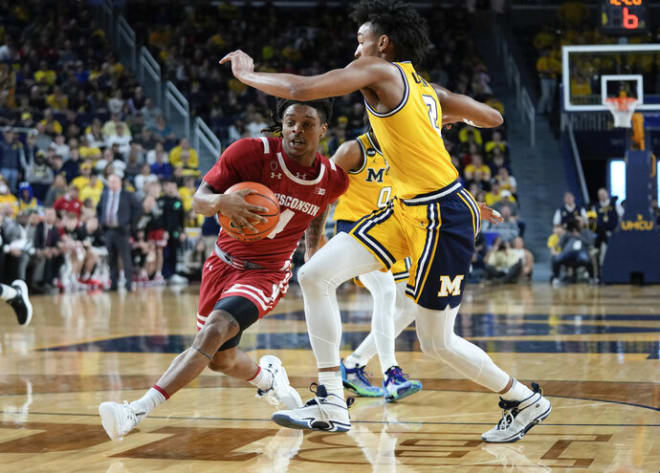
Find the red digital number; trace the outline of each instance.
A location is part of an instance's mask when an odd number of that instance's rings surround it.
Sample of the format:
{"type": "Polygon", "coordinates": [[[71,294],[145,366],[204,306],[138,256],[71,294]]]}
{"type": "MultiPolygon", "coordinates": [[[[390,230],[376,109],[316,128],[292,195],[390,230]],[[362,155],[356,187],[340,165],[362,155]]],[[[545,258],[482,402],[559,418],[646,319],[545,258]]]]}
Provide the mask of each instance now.
{"type": "Polygon", "coordinates": [[[627,29],[637,29],[639,25],[639,18],[635,15],[629,12],[629,8],[625,7],[623,9],[623,27],[627,29]]]}

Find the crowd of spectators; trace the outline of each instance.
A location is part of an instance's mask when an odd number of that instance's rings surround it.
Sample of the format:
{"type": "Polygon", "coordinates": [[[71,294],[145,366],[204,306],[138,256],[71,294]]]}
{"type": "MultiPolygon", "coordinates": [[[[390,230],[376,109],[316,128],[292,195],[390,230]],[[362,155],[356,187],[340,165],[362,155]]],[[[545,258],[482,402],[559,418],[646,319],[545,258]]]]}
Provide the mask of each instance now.
{"type": "MultiPolygon", "coordinates": [[[[309,75],[344,66],[352,59],[355,48],[355,25],[346,20],[346,9],[323,6],[312,9],[281,9],[268,5],[261,7],[240,7],[224,3],[217,5],[191,5],[179,10],[150,8],[146,5],[133,5],[126,13],[129,22],[163,67],[165,76],[176,84],[189,98],[193,113],[201,115],[226,145],[244,136],[258,136],[267,125],[271,104],[266,96],[234,79],[229,68],[217,65],[217,61],[228,51],[239,48],[253,55],[258,70],[281,71],[309,75]],[[219,30],[218,23],[226,26],[219,30]]],[[[505,126],[494,130],[479,129],[462,124],[442,131],[445,144],[466,186],[478,200],[504,212],[508,216],[503,224],[484,228],[486,247],[490,249],[498,236],[508,244],[524,235],[524,225],[517,220],[519,208],[515,178],[512,173],[505,126]]],[[[504,114],[504,107],[490,89],[491,78],[470,34],[473,18],[467,9],[435,9],[423,11],[431,27],[430,34],[434,47],[419,70],[428,79],[457,92],[469,95],[494,107],[504,114]]],[[[361,95],[357,93],[336,99],[331,127],[321,145],[323,154],[331,155],[343,141],[353,139],[364,131],[364,107],[361,95]]],[[[490,273],[475,271],[473,279],[492,278],[490,273]]],[[[486,258],[483,254],[476,266],[483,267],[486,258]]]]}
{"type": "MultiPolygon", "coordinates": [[[[141,216],[130,225],[135,280],[159,283],[177,273],[196,279],[217,224],[192,213],[192,197],[200,178],[199,157],[186,138],[176,138],[157,104],[147,97],[140,85],[117,60],[102,29],[96,26],[88,9],[64,3],[48,3],[49,8],[39,11],[39,2],[32,0],[13,8],[9,2],[0,0],[0,72],[3,78],[0,96],[0,126],[8,127],[0,143],[0,204],[5,203],[6,221],[18,221],[29,213],[28,223],[43,224],[50,215],[58,236],[51,235],[50,264],[44,272],[31,270],[35,263],[30,260],[28,278],[35,287],[49,289],[51,285],[78,287],[95,279],[91,274],[107,256],[108,222],[100,203],[113,174],[123,179],[123,187],[139,201],[141,216]],[[193,239],[200,229],[209,239],[193,239]],[[181,212],[168,212],[179,201],[181,212]]],[[[125,5],[128,21],[162,64],[165,78],[173,80],[189,99],[192,114],[203,117],[226,146],[239,138],[258,135],[270,124],[271,99],[235,80],[227,68],[216,62],[227,51],[239,47],[253,54],[260,69],[312,74],[347,64],[355,48],[355,29],[342,9],[320,7],[312,14],[306,9],[284,9],[271,6],[188,5],[180,9],[156,8],[140,2],[125,5]]],[[[503,212],[505,222],[483,228],[484,252],[476,255],[474,278],[513,281],[531,275],[531,254],[523,248],[524,225],[519,221],[516,182],[512,172],[505,126],[490,131],[461,124],[442,131],[446,146],[465,184],[477,199],[503,212]],[[503,245],[520,255],[520,272],[502,277],[502,265],[489,256],[503,245]]],[[[434,46],[420,72],[432,81],[485,102],[505,113],[504,107],[490,89],[490,77],[470,35],[470,13],[460,9],[434,9],[427,12],[434,46]]],[[[341,144],[364,131],[364,105],[359,94],[337,98],[331,125],[320,151],[330,156],[341,144]]],[[[12,237],[5,238],[5,248],[11,246],[12,237]]],[[[102,275],[108,281],[109,267],[102,275]]]]}
{"type": "Polygon", "coordinates": [[[130,288],[133,281],[160,283],[167,279],[180,282],[185,280],[176,271],[197,279],[201,270],[196,254],[204,244],[195,239],[203,220],[192,212],[192,195],[200,175],[198,155],[186,138],[178,138],[171,132],[161,111],[144,93],[138,82],[117,60],[103,30],[95,24],[89,10],[78,3],[41,1],[0,1],[0,126],[3,132],[0,136],[0,268],[3,283],[18,278],[25,279],[34,290],[73,289],[110,286],[108,252],[113,250],[113,238],[99,202],[109,190],[108,183],[116,176],[139,208],[128,225],[131,259],[137,266],[133,277],[124,275],[123,285],[130,288]],[[187,260],[196,262],[186,268],[183,262],[184,254],[187,260]],[[196,229],[186,233],[186,226],[196,229]]]}
{"type": "Polygon", "coordinates": [[[563,205],[556,210],[553,219],[553,232],[549,237],[547,243],[551,256],[552,281],[553,286],[559,286],[564,283],[571,283],[582,281],[595,284],[601,281],[601,271],[607,249],[609,238],[618,226],[619,219],[623,216],[623,208],[616,197],[611,197],[606,189],[602,188],[598,190],[597,202],[588,210],[576,204],[574,195],[570,192],[565,192],[563,205]]]}

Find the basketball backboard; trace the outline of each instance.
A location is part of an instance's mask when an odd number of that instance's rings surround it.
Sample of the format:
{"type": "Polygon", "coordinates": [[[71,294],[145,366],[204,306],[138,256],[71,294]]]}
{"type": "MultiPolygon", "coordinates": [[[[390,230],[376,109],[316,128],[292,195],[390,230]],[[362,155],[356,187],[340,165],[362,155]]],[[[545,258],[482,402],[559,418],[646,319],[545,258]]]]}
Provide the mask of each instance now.
{"type": "Polygon", "coordinates": [[[609,97],[616,97],[622,94],[638,100],[637,111],[660,111],[660,76],[658,72],[660,68],[660,44],[601,44],[590,45],[563,46],[562,55],[563,109],[568,112],[608,111],[605,100],[609,97]]]}

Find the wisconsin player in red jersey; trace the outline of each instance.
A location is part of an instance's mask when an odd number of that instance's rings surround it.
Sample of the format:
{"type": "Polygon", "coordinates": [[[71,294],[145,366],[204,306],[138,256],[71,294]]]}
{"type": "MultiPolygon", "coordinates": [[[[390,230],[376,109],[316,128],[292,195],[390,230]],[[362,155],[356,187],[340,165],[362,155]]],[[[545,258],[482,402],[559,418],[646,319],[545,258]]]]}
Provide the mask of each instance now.
{"type": "Polygon", "coordinates": [[[263,356],[258,365],[238,347],[242,332],[274,308],[281,297],[286,293],[291,275],[291,257],[304,233],[307,244],[317,248],[320,237],[317,225],[312,225],[313,231],[305,231],[315,219],[324,220],[329,204],[345,192],[348,185],[347,175],[342,169],[317,152],[320,140],[326,132],[332,104],[327,100],[308,102],[280,100],[275,115],[281,122],[282,138],[267,138],[241,139],[227,148],[213,168],[205,176],[194,196],[193,209],[206,216],[213,216],[219,212],[228,217],[240,228],[251,227],[251,223],[263,219],[257,213],[267,209],[248,204],[244,198],[250,190],[224,194],[227,189],[238,182],[253,181],[267,185],[278,198],[281,208],[279,224],[265,239],[254,242],[238,241],[221,230],[212,254],[204,264],[196,324],[198,332],[191,346],[176,358],[154,386],[140,399],[130,403],[104,402],[98,407],[103,426],[111,439],[121,438],[130,431],[156,407],[193,380],[208,366],[212,370],[250,382],[273,404],[281,404],[290,409],[302,406],[301,398],[289,384],[286,372],[276,356],[263,356]]]}

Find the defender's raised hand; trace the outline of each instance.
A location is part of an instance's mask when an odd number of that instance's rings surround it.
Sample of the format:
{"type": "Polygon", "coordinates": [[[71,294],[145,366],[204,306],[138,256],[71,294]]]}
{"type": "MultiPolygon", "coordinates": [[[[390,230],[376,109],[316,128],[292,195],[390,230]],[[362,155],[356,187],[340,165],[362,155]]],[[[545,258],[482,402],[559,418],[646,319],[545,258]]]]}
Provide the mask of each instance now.
{"type": "Polygon", "coordinates": [[[244,75],[254,71],[254,61],[250,56],[241,50],[235,50],[224,56],[219,62],[219,64],[231,63],[232,71],[233,75],[240,81],[244,75]]]}

